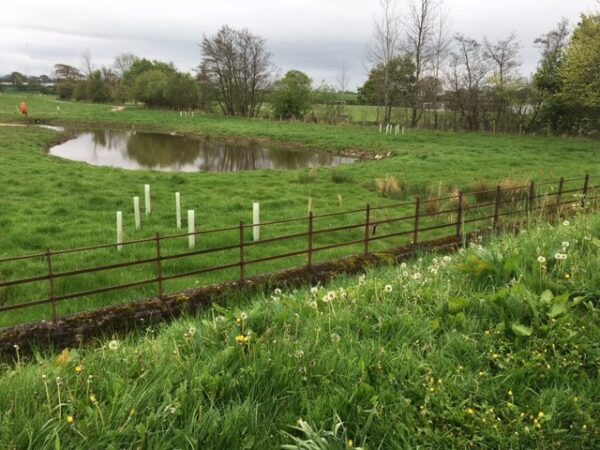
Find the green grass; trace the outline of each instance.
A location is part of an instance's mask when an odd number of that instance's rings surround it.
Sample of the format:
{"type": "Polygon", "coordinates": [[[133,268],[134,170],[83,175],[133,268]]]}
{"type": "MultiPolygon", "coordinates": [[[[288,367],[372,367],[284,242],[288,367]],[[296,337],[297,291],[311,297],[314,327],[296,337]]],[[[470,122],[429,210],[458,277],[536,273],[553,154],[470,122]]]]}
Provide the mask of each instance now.
{"type": "MultiPolygon", "coordinates": [[[[234,138],[263,139],[273,144],[338,151],[350,149],[376,153],[393,152],[393,157],[380,161],[361,162],[350,166],[314,170],[176,174],[146,171],[130,171],[92,166],[47,156],[44,150],[62,137],[57,133],[31,126],[26,128],[0,127],[0,231],[0,258],[17,255],[114,242],[115,211],[120,210],[125,214],[126,240],[176,233],[174,215],[174,192],[181,191],[184,209],[196,209],[199,230],[251,222],[252,201],[261,202],[261,221],[306,216],[308,197],[312,197],[315,214],[362,208],[368,203],[375,207],[412,199],[451,192],[458,186],[467,189],[481,179],[492,186],[503,178],[553,180],[561,177],[580,177],[599,166],[600,150],[597,142],[584,140],[419,132],[411,131],[405,136],[381,136],[376,127],[334,126],[206,116],[182,117],[176,112],[151,110],[129,104],[123,112],[111,112],[108,105],[61,102],[50,96],[13,94],[1,94],[0,99],[0,122],[23,122],[14,109],[23,99],[29,103],[30,119],[48,123],[113,126],[234,138]],[[133,229],[132,196],[142,195],[145,183],[152,184],[154,214],[144,219],[144,228],[137,232],[133,229]],[[383,198],[375,191],[375,180],[393,174],[407,190],[393,198],[383,198]]],[[[128,249],[121,253],[109,250],[57,257],[53,259],[53,271],[63,271],[153,256],[156,250],[151,244],[128,249]]],[[[57,295],[152,277],[154,270],[152,266],[56,280],[57,295]]],[[[62,303],[58,312],[64,314],[112,303],[125,301],[156,294],[155,286],[62,303]]],[[[0,304],[11,304],[48,297],[47,283],[38,284],[0,289],[0,304]]],[[[0,279],[14,279],[46,274],[48,264],[42,257],[31,261],[0,265],[0,279]]],[[[233,251],[171,263],[164,271],[171,273],[237,261],[238,253],[233,251]]],[[[306,248],[306,239],[249,248],[247,258],[251,259],[306,248]]],[[[40,308],[0,315],[0,327],[50,317],[50,307],[40,308]]],[[[227,272],[167,283],[167,291],[237,277],[236,269],[227,272]]],[[[247,275],[304,264],[304,256],[248,268],[247,275]]],[[[236,244],[239,235],[235,230],[228,234],[199,240],[199,248],[236,244]]],[[[262,229],[263,238],[307,230],[305,223],[262,229]]],[[[364,221],[363,214],[349,217],[318,220],[315,226],[319,229],[364,221]]],[[[362,230],[318,237],[317,245],[361,238],[362,230]]],[[[372,220],[413,214],[413,206],[376,213],[372,220]]],[[[374,251],[408,243],[410,237],[379,241],[371,246],[374,251]]],[[[319,253],[315,261],[362,251],[361,245],[335,252],[319,253]]],[[[185,238],[165,246],[164,255],[186,251],[185,238]]],[[[380,229],[378,233],[400,231],[389,225],[380,229]]],[[[570,184],[567,188],[578,189],[580,184],[570,184]]]]}
{"type": "Polygon", "coordinates": [[[281,448],[338,449],[361,446],[367,449],[392,448],[559,448],[576,449],[600,447],[600,346],[600,216],[582,216],[568,225],[552,226],[540,224],[516,236],[505,236],[452,255],[424,255],[404,266],[380,268],[355,278],[341,277],[330,285],[290,292],[273,291],[249,299],[233,298],[222,307],[125,338],[109,337],[94,349],[73,349],[58,356],[40,352],[32,361],[23,362],[15,350],[16,366],[2,366],[0,374],[0,447],[42,449],[172,448],[257,449],[281,448]]]}

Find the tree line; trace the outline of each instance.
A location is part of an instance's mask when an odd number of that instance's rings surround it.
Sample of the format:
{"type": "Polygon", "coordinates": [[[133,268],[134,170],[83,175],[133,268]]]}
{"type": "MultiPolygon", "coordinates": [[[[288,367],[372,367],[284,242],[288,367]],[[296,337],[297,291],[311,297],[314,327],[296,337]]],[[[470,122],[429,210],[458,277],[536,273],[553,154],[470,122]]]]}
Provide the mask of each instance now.
{"type": "MultiPolygon", "coordinates": [[[[370,65],[368,77],[355,97],[346,96],[348,77],[345,61],[337,77],[337,87],[323,84],[316,88],[309,76],[298,70],[291,70],[282,76],[277,76],[265,39],[245,29],[239,30],[224,26],[212,36],[205,36],[200,43],[201,62],[192,74],[179,71],[173,64],[125,54],[117,56],[112,65],[95,68],[89,52],[84,53],[79,67],[56,63],[52,76],[43,79],[55,82],[55,91],[61,98],[102,102],[138,101],[150,107],[180,109],[197,109],[212,112],[217,108],[225,115],[255,117],[268,111],[268,116],[283,119],[309,119],[315,115],[315,103],[320,105],[319,113],[333,121],[343,113],[343,105],[350,102],[377,106],[377,123],[401,122],[407,126],[471,130],[522,131],[552,130],[556,133],[596,134],[600,128],[600,13],[582,14],[579,22],[573,27],[565,20],[535,40],[541,54],[537,70],[530,78],[519,74],[521,44],[515,33],[494,41],[451,32],[442,0],[379,0],[380,10],[373,23],[373,35],[367,54],[370,65]],[[403,117],[398,116],[398,110],[405,112],[403,117]]],[[[12,82],[15,87],[24,88],[26,76],[15,72],[2,78],[12,82]]],[[[35,87],[35,77],[28,77],[35,87]]]]}
{"type": "Polygon", "coordinates": [[[448,28],[448,20],[441,0],[407,0],[404,4],[408,6],[401,12],[399,0],[380,0],[380,15],[374,20],[372,44],[369,48],[369,59],[372,65],[367,82],[359,89],[363,102],[383,107],[382,121],[392,122],[392,107],[410,108],[409,124],[415,127],[422,125],[423,114],[433,115],[432,128],[441,128],[442,122],[455,128],[473,131],[487,130],[520,131],[552,130],[557,133],[598,133],[600,128],[600,13],[582,14],[579,22],[572,30],[566,20],[562,20],[557,27],[536,39],[535,43],[540,50],[540,58],[536,72],[530,79],[519,74],[521,45],[515,32],[494,42],[485,37],[478,39],[458,33],[452,34],[448,28]]]}

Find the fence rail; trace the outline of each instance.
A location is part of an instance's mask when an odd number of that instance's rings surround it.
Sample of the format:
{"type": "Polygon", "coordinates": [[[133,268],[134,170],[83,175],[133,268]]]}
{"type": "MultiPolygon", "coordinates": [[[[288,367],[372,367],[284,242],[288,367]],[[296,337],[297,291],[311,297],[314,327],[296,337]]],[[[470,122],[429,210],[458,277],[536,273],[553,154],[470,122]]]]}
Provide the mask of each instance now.
{"type": "Polygon", "coordinates": [[[600,179],[600,175],[594,176],[587,175],[582,178],[561,179],[557,181],[506,187],[498,186],[494,189],[463,193],[459,192],[454,195],[423,200],[418,197],[413,201],[378,207],[368,205],[364,208],[318,215],[309,212],[307,216],[260,223],[261,228],[284,224],[294,224],[307,227],[303,231],[256,241],[246,242],[244,232],[250,230],[256,225],[240,222],[238,226],[233,226],[173,235],[161,236],[157,233],[154,237],[115,243],[46,252],[12,257],[0,258],[0,264],[35,259],[45,259],[47,266],[47,274],[5,281],[0,279],[0,288],[47,282],[48,298],[20,303],[0,305],[0,312],[4,313],[15,310],[50,304],[52,308],[52,321],[58,320],[57,306],[59,302],[110,292],[151,285],[156,285],[156,293],[160,298],[165,295],[164,282],[204,274],[231,269],[239,269],[237,279],[243,281],[246,277],[247,266],[305,255],[307,267],[313,267],[315,253],[361,244],[364,254],[369,254],[371,244],[385,239],[407,237],[411,240],[405,243],[417,246],[428,241],[422,241],[423,235],[428,232],[452,228],[452,234],[438,237],[455,237],[459,242],[462,238],[467,225],[491,223],[486,227],[473,230],[481,232],[488,230],[497,232],[501,225],[501,219],[510,216],[525,216],[535,211],[548,211],[559,216],[562,208],[569,206],[586,206],[587,202],[597,201],[599,186],[590,182],[600,179]],[[155,256],[129,261],[65,271],[52,270],[55,256],[150,243],[155,247],[155,256]],[[153,277],[83,291],[57,294],[55,280],[119,269],[125,269],[135,266],[150,266],[155,273],[153,277]],[[216,247],[173,254],[164,254],[161,245],[166,241],[201,235],[214,234],[239,231],[237,242],[216,247]],[[235,262],[168,274],[164,273],[163,263],[167,262],[238,249],[239,254],[235,262]],[[268,244],[303,239],[306,245],[299,250],[249,259],[248,250],[268,244]],[[346,216],[354,214],[364,214],[364,218],[355,223],[317,228],[315,222],[319,219],[328,219],[346,216]],[[350,240],[318,245],[314,242],[316,237],[350,230],[361,232],[350,240]],[[397,217],[373,218],[374,213],[396,209],[403,213],[397,217]],[[407,225],[406,229],[396,228],[384,234],[376,234],[379,226],[398,226],[403,224],[407,225]],[[428,206],[448,201],[453,206],[445,209],[435,209],[428,206]],[[437,219],[449,216],[449,222],[437,223],[437,219]],[[577,187],[565,188],[565,184],[580,183],[577,187]],[[407,215],[405,210],[412,206],[413,215],[407,215]],[[541,192],[540,187],[550,188],[548,192],[541,192]],[[575,198],[566,200],[567,195],[575,198]],[[481,215],[473,217],[476,212],[481,215]]]}

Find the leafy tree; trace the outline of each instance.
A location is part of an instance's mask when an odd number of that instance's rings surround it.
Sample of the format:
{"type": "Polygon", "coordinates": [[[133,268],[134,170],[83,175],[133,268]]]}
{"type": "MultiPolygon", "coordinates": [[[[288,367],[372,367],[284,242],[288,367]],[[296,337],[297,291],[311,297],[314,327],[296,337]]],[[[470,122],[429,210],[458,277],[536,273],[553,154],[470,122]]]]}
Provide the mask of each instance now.
{"type": "Polygon", "coordinates": [[[569,105],[572,112],[579,111],[578,117],[589,115],[597,118],[600,114],[600,14],[596,15],[583,15],[573,34],[570,44],[566,50],[563,63],[559,69],[559,73],[562,84],[561,98],[569,105]]]}
{"type": "Polygon", "coordinates": [[[86,99],[90,101],[97,102],[107,102],[110,98],[110,93],[107,81],[100,70],[95,70],[89,76],[85,83],[85,89],[86,99]]]}
{"type": "Polygon", "coordinates": [[[278,117],[281,116],[286,119],[293,118],[302,118],[311,109],[312,101],[311,79],[304,73],[296,70],[292,70],[287,72],[285,76],[274,85],[272,100],[274,114],[278,117]]]}
{"type": "Polygon", "coordinates": [[[178,72],[174,72],[169,75],[165,89],[164,94],[167,106],[174,108],[180,108],[189,109],[194,108],[198,105],[199,97],[199,85],[197,81],[192,78],[190,74],[178,72]]]}
{"type": "Polygon", "coordinates": [[[536,112],[532,121],[544,124],[552,124],[553,129],[557,129],[560,118],[565,112],[565,107],[562,101],[557,95],[563,88],[560,72],[568,42],[569,34],[570,34],[568,21],[564,18],[554,29],[534,41],[541,50],[541,59],[538,65],[538,69],[533,78],[533,82],[539,94],[536,112]]]}
{"type": "Polygon", "coordinates": [[[166,102],[166,92],[169,76],[162,70],[157,68],[144,72],[135,79],[133,90],[134,98],[145,103],[146,105],[158,107],[165,106],[166,102]]]}
{"type": "MultiPolygon", "coordinates": [[[[414,85],[416,80],[415,73],[415,64],[409,54],[391,59],[386,66],[379,64],[370,71],[367,81],[359,90],[361,101],[371,104],[388,107],[397,106],[405,106],[412,105],[415,91],[414,85]]],[[[387,113],[385,117],[390,117],[387,113]]]]}
{"type": "MultiPolygon", "coordinates": [[[[162,73],[167,76],[177,71],[174,66],[160,61],[153,61],[143,58],[145,59],[137,59],[123,72],[121,80],[122,86],[128,97],[137,101],[143,101],[141,97],[149,97],[156,98],[156,92],[152,93],[145,93],[139,88],[148,81],[148,76],[143,80],[138,82],[139,78],[148,72],[157,71],[162,73]]],[[[157,78],[156,74],[153,78],[157,78]]]]}

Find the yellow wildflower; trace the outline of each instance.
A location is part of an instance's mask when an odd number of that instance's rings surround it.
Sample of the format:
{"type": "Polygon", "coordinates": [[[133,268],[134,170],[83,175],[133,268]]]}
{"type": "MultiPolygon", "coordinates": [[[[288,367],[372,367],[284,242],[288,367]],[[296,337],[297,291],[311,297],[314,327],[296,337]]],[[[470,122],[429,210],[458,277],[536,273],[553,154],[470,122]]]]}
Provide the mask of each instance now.
{"type": "Polygon", "coordinates": [[[74,419],[73,416],[69,415],[68,417],[67,415],[66,421],[68,425],[72,425],[74,423],[74,419]]]}
{"type": "Polygon", "coordinates": [[[75,367],[75,371],[78,375],[79,374],[83,371],[83,367],[80,365],[79,365],[75,367]]]}
{"type": "Polygon", "coordinates": [[[474,415],[475,413],[475,412],[472,408],[468,408],[467,411],[468,414],[470,415],[474,415]]]}

